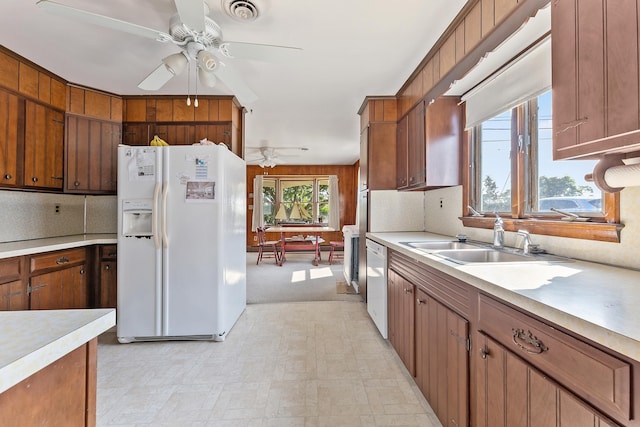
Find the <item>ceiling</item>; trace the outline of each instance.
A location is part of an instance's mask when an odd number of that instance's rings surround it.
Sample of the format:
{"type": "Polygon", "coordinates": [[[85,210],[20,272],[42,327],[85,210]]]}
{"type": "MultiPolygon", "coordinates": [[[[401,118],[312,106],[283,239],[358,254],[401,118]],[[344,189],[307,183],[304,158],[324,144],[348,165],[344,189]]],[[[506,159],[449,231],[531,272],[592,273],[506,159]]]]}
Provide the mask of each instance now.
{"type": "MultiPolygon", "coordinates": [[[[249,147],[305,147],[309,150],[286,150],[281,162],[298,165],[333,164],[353,164],[359,159],[359,123],[357,112],[366,95],[395,95],[465,3],[465,0],[405,0],[398,2],[381,0],[252,0],[259,9],[260,17],[253,22],[237,22],[223,11],[224,0],[206,0],[210,10],[209,16],[222,28],[225,40],[297,47],[303,49],[297,59],[283,64],[234,59],[226,60],[259,98],[246,106],[246,142],[248,163],[256,164],[257,150],[249,147]]],[[[187,71],[177,76],[158,91],[149,92],[138,89],[137,84],[159,65],[162,58],[179,51],[176,46],[51,14],[36,6],[36,0],[1,0],[0,5],[0,44],[70,82],[120,95],[168,94],[195,95],[195,77],[191,75],[189,91],[187,71]]],[[[169,31],[169,20],[176,10],[173,0],[55,0],[63,4],[165,32],[169,31]]],[[[213,88],[198,87],[199,94],[227,95],[232,93],[221,82],[213,88]]]]}

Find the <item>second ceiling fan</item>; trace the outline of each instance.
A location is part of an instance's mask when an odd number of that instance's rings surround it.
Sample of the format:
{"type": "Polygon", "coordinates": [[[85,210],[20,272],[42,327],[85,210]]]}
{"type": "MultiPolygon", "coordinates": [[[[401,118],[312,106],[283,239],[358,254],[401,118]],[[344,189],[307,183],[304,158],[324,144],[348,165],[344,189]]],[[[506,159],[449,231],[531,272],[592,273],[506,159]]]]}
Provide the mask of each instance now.
{"type": "Polygon", "coordinates": [[[172,43],[180,47],[181,51],[163,58],[160,65],[138,84],[139,88],[150,91],[159,89],[175,76],[181,74],[191,61],[195,62],[200,83],[207,87],[213,87],[219,78],[244,105],[249,104],[258,99],[256,95],[238,74],[231,69],[221,58],[251,59],[276,62],[286,61],[299,53],[302,49],[291,47],[228,41],[224,40],[221,28],[208,15],[208,5],[202,0],[174,0],[177,12],[170,20],[168,33],[114,18],[75,8],[49,0],[38,0],[37,5],[48,12],[159,41],[172,43]]]}

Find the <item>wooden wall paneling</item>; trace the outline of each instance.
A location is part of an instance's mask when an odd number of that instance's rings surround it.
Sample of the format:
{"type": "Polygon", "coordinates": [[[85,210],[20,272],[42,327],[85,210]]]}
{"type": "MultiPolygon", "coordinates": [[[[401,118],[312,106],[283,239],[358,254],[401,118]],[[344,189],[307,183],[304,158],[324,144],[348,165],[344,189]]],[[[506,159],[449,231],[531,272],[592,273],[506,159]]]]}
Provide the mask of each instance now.
{"type": "Polygon", "coordinates": [[[67,112],[73,114],[84,115],[85,111],[85,92],[83,89],[69,85],[68,90],[68,99],[67,112]]]}
{"type": "Polygon", "coordinates": [[[464,21],[457,26],[455,33],[455,63],[461,61],[465,54],[465,30],[464,21]]]}
{"type": "Polygon", "coordinates": [[[162,122],[168,122],[173,121],[173,100],[169,99],[156,99],[155,102],[155,121],[162,122]]]}
{"type": "Polygon", "coordinates": [[[397,121],[398,117],[397,106],[397,99],[384,99],[383,102],[383,107],[384,111],[383,118],[384,121],[397,121]]]}
{"type": "Polygon", "coordinates": [[[208,106],[209,112],[209,121],[219,121],[219,108],[220,108],[218,99],[211,99],[208,104],[210,105],[208,106]]]}
{"type": "Polygon", "coordinates": [[[440,71],[441,75],[445,74],[452,69],[456,62],[456,46],[455,33],[452,33],[440,48],[440,71]]]}
{"type": "Polygon", "coordinates": [[[125,109],[124,116],[124,121],[131,122],[146,122],[147,113],[146,112],[146,99],[127,99],[124,104],[125,109]]]}
{"type": "Polygon", "coordinates": [[[89,90],[85,90],[85,108],[84,115],[102,119],[109,120],[111,116],[111,103],[110,96],[105,94],[89,90]]]}
{"type": "Polygon", "coordinates": [[[256,234],[251,231],[252,213],[251,204],[254,199],[248,197],[249,193],[253,193],[253,180],[256,175],[284,176],[297,175],[337,175],[340,195],[340,230],[329,233],[322,233],[321,236],[325,241],[336,240],[342,240],[343,236],[341,230],[342,226],[355,224],[356,218],[357,185],[356,181],[357,171],[357,165],[307,165],[303,166],[297,165],[279,165],[273,168],[263,169],[256,165],[247,165],[246,179],[247,187],[247,246],[256,245],[252,238],[256,234]]]}
{"type": "Polygon", "coordinates": [[[110,99],[110,115],[109,120],[121,123],[123,120],[123,100],[119,97],[112,96],[110,99]]]}
{"type": "Polygon", "coordinates": [[[65,110],[66,102],[66,83],[62,82],[52,78],[51,91],[51,104],[56,108],[61,110],[65,110]]]}
{"type": "Polygon", "coordinates": [[[516,8],[519,0],[494,0],[494,27],[500,24],[512,10],[516,8]]]}
{"type": "Polygon", "coordinates": [[[206,99],[200,99],[199,101],[199,105],[198,107],[194,109],[194,120],[197,121],[208,121],[209,115],[209,108],[210,100],[206,99]]]}
{"type": "Polygon", "coordinates": [[[369,113],[370,107],[370,103],[365,100],[365,104],[363,106],[360,111],[360,128],[361,132],[364,128],[366,128],[370,120],[369,118],[370,112],[369,113]]]}
{"type": "Polygon", "coordinates": [[[18,91],[19,87],[19,61],[11,56],[1,51],[0,52],[0,85],[9,89],[16,91],[18,91]]]}
{"type": "MultiPolygon", "coordinates": [[[[195,117],[195,108],[193,104],[187,106],[186,100],[181,98],[172,100],[173,106],[173,116],[172,121],[193,121],[195,117]]],[[[157,117],[156,116],[156,120],[159,121],[157,117]]]]}
{"type": "Polygon", "coordinates": [[[231,98],[227,99],[219,99],[219,116],[218,121],[232,121],[232,114],[233,102],[231,98]]]}
{"type": "Polygon", "coordinates": [[[43,73],[39,73],[38,78],[38,98],[39,100],[48,104],[51,104],[51,81],[52,81],[51,77],[43,73]]]}
{"type": "Polygon", "coordinates": [[[38,99],[39,92],[38,91],[38,71],[34,68],[20,61],[19,70],[19,92],[35,99],[38,99]]]}
{"type": "Polygon", "coordinates": [[[465,30],[464,34],[465,54],[471,51],[480,41],[482,37],[482,4],[479,0],[474,7],[469,12],[464,21],[465,30]]]}
{"type": "Polygon", "coordinates": [[[423,82],[423,96],[432,88],[434,83],[433,66],[433,61],[428,61],[423,70],[422,78],[423,82]]]}
{"type": "Polygon", "coordinates": [[[483,38],[492,31],[495,25],[495,21],[494,20],[495,16],[494,9],[494,0],[481,0],[482,16],[482,38],[483,38]]]}

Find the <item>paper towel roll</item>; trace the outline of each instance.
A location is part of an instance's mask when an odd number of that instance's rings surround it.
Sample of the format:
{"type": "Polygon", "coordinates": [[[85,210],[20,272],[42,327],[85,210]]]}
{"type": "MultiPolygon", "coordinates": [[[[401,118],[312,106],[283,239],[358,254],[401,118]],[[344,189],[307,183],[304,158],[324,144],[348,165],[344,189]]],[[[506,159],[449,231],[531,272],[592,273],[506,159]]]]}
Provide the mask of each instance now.
{"type": "Polygon", "coordinates": [[[635,159],[625,159],[618,155],[605,155],[594,167],[593,173],[585,176],[585,180],[594,182],[599,189],[606,192],[612,193],[621,191],[624,187],[631,186],[640,186],[640,163],[635,159]]]}
{"type": "Polygon", "coordinates": [[[640,164],[631,164],[629,165],[615,166],[607,169],[604,174],[604,178],[608,186],[613,187],[619,187],[640,186],[640,164]]]}

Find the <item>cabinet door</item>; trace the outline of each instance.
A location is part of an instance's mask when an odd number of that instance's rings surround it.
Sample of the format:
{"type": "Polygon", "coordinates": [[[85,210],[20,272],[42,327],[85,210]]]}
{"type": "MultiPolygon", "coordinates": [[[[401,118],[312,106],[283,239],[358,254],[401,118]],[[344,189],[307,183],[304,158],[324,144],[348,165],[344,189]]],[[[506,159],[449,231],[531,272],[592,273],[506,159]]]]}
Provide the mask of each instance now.
{"type": "Polygon", "coordinates": [[[368,188],[371,190],[384,190],[395,189],[396,171],[396,123],[386,123],[371,123],[369,127],[368,142],[368,157],[367,164],[368,188]]]}
{"type": "Polygon", "coordinates": [[[28,308],[26,290],[24,284],[21,280],[0,284],[0,311],[25,310],[28,308]]]}
{"type": "Polygon", "coordinates": [[[22,180],[19,174],[18,164],[22,162],[20,139],[20,103],[18,97],[3,90],[0,90],[0,185],[5,186],[16,186],[21,184],[22,180]]]}
{"type": "Polygon", "coordinates": [[[425,168],[426,164],[425,149],[426,151],[425,128],[425,104],[423,100],[408,113],[408,183],[409,187],[419,187],[425,184],[426,178],[425,168]]]}
{"type": "Polygon", "coordinates": [[[462,133],[462,111],[458,103],[460,98],[454,97],[440,97],[426,108],[425,131],[426,146],[425,159],[426,169],[425,186],[430,187],[439,187],[459,185],[461,181],[460,176],[460,169],[462,133]]]}
{"type": "Polygon", "coordinates": [[[153,137],[151,133],[150,125],[146,123],[123,123],[122,130],[122,143],[126,145],[139,146],[143,146],[148,145],[153,137]]]}
{"type": "Polygon", "coordinates": [[[61,308],[66,309],[81,309],[89,307],[88,300],[88,285],[86,272],[84,264],[68,268],[53,273],[60,284],[61,294],[61,308]]]}
{"type": "Polygon", "coordinates": [[[555,427],[614,426],[618,425],[599,414],[594,408],[587,405],[565,389],[559,386],[549,378],[526,363],[486,335],[478,332],[479,352],[476,356],[482,359],[477,363],[476,376],[477,392],[476,425],[480,427],[555,427]]]}
{"type": "Polygon", "coordinates": [[[405,189],[408,185],[408,116],[405,115],[398,123],[397,127],[396,146],[396,189],[405,189]]]}
{"type": "Polygon", "coordinates": [[[419,289],[416,292],[415,324],[416,356],[415,378],[418,386],[443,425],[468,426],[469,382],[468,343],[468,322],[457,314],[419,289]]]}
{"type": "Polygon", "coordinates": [[[100,307],[105,308],[116,308],[117,304],[117,265],[116,261],[101,261],[100,266],[100,307]]]}
{"type": "Polygon", "coordinates": [[[58,277],[54,272],[31,277],[30,281],[29,300],[29,305],[30,309],[62,309],[61,296],[61,284],[58,279],[58,277]]]}
{"type": "Polygon", "coordinates": [[[29,187],[39,187],[57,189],[63,189],[63,159],[64,137],[64,118],[63,113],[28,100],[26,101],[25,128],[24,173],[24,186],[29,187]]]}
{"type": "Polygon", "coordinates": [[[415,286],[392,270],[388,270],[388,304],[389,340],[407,369],[413,376],[415,373],[415,360],[414,356],[415,352],[414,329],[414,300],[415,286]]]}
{"type": "Polygon", "coordinates": [[[119,124],[69,115],[67,119],[66,134],[66,147],[65,188],[66,192],[93,193],[115,193],[116,183],[117,146],[119,143],[119,124]]]}

